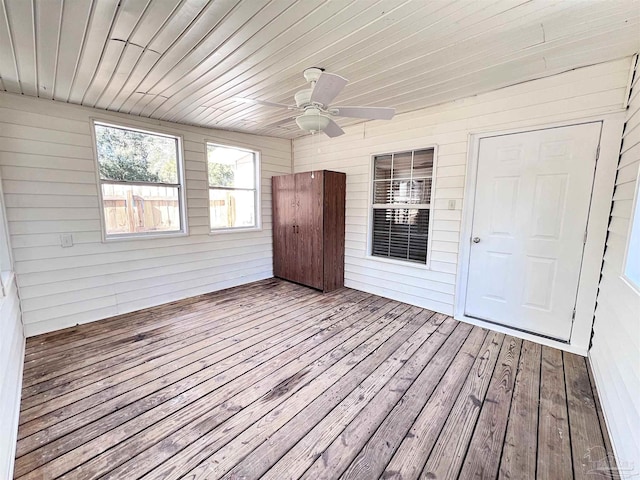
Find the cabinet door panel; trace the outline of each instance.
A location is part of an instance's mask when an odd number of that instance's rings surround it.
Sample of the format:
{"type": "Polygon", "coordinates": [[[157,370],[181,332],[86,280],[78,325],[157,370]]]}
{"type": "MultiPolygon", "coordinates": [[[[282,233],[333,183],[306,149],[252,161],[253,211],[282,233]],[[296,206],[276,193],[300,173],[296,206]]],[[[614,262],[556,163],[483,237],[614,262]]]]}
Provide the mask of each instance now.
{"type": "Polygon", "coordinates": [[[296,229],[297,265],[299,282],[323,290],[323,278],[324,274],[323,263],[323,171],[299,173],[295,175],[296,197],[296,219],[298,227],[296,229]]]}
{"type": "Polygon", "coordinates": [[[272,177],[273,243],[274,276],[296,281],[296,256],[295,252],[297,236],[294,231],[296,223],[295,217],[296,209],[295,179],[294,175],[272,177]]]}
{"type": "Polygon", "coordinates": [[[323,222],[324,238],[323,244],[324,254],[324,292],[331,291],[344,286],[344,261],[345,239],[345,209],[346,177],[344,173],[324,171],[324,218],[323,222]]]}

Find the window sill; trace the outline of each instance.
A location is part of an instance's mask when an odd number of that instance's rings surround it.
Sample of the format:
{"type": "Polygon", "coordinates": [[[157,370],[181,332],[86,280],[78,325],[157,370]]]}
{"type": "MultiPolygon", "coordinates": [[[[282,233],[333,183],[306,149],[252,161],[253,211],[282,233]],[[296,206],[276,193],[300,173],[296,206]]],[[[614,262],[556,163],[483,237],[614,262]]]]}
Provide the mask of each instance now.
{"type": "Polygon", "coordinates": [[[188,232],[179,231],[181,232],[154,233],[149,233],[125,235],[111,236],[103,236],[103,243],[107,243],[124,241],[157,239],[162,238],[167,238],[184,237],[189,235],[188,232]]]}
{"type": "Polygon", "coordinates": [[[426,264],[424,264],[415,262],[399,260],[389,258],[379,257],[371,255],[367,255],[364,257],[368,260],[376,261],[377,262],[395,265],[403,267],[412,268],[428,271],[431,270],[428,259],[426,264]]]}
{"type": "Polygon", "coordinates": [[[214,229],[210,230],[209,235],[211,236],[215,236],[219,234],[246,233],[244,232],[260,232],[264,229],[261,227],[233,227],[231,228],[226,228],[214,229]]]}

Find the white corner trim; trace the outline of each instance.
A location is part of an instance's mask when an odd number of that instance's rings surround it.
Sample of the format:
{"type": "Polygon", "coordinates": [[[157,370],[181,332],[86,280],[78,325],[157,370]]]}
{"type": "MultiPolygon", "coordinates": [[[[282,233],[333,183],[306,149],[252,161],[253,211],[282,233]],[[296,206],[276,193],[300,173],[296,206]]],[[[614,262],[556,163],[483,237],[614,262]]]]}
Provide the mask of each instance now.
{"type": "MultiPolygon", "coordinates": [[[[5,412],[11,416],[7,419],[8,433],[6,440],[8,443],[10,450],[8,453],[9,464],[0,467],[4,469],[6,474],[5,478],[10,479],[14,477],[15,460],[17,445],[20,410],[24,368],[24,361],[21,360],[17,378],[18,382],[16,388],[16,394],[10,411],[5,412]]],[[[18,357],[24,360],[26,348],[26,339],[23,333],[23,338],[21,343],[21,347],[18,357]]]]}

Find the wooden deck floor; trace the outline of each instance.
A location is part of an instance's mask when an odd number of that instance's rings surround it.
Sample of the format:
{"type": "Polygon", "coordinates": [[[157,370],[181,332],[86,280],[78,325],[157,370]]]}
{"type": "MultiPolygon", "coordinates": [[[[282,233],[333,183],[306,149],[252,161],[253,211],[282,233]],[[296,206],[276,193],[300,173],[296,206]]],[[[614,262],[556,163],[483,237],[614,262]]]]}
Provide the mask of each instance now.
{"type": "Polygon", "coordinates": [[[610,447],[584,358],[455,321],[447,316],[346,288],[326,295],[284,281],[268,280],[28,339],[15,477],[23,479],[72,478],[143,479],[360,479],[531,478],[552,479],[611,477],[606,457],[610,447]]]}

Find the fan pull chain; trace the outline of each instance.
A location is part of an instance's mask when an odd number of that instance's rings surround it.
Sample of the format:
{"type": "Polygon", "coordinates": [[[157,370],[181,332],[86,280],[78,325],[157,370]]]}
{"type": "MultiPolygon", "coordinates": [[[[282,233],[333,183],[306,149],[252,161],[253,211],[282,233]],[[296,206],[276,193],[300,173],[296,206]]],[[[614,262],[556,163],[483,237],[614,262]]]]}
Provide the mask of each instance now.
{"type": "Polygon", "coordinates": [[[311,178],[314,179],[314,159],[316,154],[315,143],[315,137],[316,133],[315,131],[311,131],[312,139],[312,146],[311,167],[311,178]]]}

